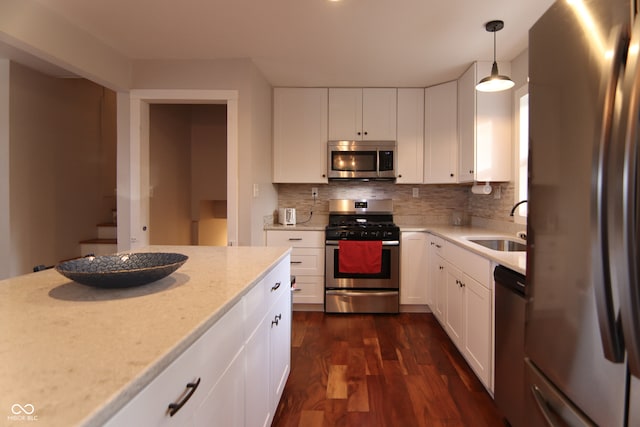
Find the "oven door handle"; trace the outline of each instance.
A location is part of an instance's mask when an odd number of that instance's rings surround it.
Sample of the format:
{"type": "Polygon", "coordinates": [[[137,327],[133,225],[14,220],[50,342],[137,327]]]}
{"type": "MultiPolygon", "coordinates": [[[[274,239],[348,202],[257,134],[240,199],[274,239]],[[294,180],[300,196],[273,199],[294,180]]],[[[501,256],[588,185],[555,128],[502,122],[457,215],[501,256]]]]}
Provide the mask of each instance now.
{"type": "MultiPolygon", "coordinates": [[[[394,240],[392,241],[382,241],[382,245],[385,246],[399,246],[400,242],[398,240],[394,240]]],[[[326,240],[324,245],[331,246],[338,246],[339,244],[339,240],[326,240]]]]}
{"type": "Polygon", "coordinates": [[[377,296],[381,297],[388,296],[394,296],[398,294],[398,290],[388,291],[354,290],[342,290],[326,289],[326,295],[333,295],[349,297],[372,296],[377,296]]]}

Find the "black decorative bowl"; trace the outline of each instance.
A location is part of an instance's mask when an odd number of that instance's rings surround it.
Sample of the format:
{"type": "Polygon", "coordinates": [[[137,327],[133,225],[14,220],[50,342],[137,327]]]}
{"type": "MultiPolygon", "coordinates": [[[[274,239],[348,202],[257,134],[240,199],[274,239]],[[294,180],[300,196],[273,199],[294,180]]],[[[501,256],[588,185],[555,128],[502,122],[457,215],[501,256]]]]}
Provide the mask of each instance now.
{"type": "Polygon", "coordinates": [[[186,255],[175,253],[133,253],[127,254],[100,256],[92,256],[70,260],[58,264],[55,268],[59,273],[72,280],[85,285],[103,288],[124,288],[138,286],[150,283],[166,277],[182,266],[188,258],[186,255]]]}

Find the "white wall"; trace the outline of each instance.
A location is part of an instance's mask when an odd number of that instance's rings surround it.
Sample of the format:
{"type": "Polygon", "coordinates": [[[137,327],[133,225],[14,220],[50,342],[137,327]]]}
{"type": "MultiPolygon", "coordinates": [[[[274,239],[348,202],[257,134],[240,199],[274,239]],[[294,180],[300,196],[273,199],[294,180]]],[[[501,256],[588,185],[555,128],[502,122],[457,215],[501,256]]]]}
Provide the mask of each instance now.
{"type": "Polygon", "coordinates": [[[131,80],[131,65],[129,60],[87,32],[69,24],[58,15],[52,13],[38,2],[33,0],[1,0],[0,5],[0,40],[8,44],[88,79],[114,90],[129,89],[131,80]]]}

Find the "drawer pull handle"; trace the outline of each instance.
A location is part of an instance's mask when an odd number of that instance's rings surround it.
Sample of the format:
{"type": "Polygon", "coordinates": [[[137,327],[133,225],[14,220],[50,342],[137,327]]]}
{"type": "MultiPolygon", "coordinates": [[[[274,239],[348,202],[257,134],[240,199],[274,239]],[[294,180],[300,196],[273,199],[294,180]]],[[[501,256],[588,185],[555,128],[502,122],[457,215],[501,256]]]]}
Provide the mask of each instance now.
{"type": "Polygon", "coordinates": [[[196,382],[191,382],[186,385],[188,391],[182,400],[177,403],[172,403],[168,405],[168,413],[171,417],[175,415],[186,403],[191,397],[199,386],[201,380],[199,377],[196,382]]]}
{"type": "Polygon", "coordinates": [[[302,264],[302,261],[290,261],[290,264],[302,264]]]}
{"type": "Polygon", "coordinates": [[[277,290],[281,285],[281,282],[276,282],[274,286],[272,286],[271,290],[272,292],[277,290]]]}
{"type": "Polygon", "coordinates": [[[300,238],[290,238],[287,240],[292,241],[301,241],[304,239],[300,238]]]}
{"type": "Polygon", "coordinates": [[[271,323],[271,327],[273,327],[274,323],[277,326],[279,322],[282,318],[282,314],[279,314],[275,316],[273,321],[271,323]]]}

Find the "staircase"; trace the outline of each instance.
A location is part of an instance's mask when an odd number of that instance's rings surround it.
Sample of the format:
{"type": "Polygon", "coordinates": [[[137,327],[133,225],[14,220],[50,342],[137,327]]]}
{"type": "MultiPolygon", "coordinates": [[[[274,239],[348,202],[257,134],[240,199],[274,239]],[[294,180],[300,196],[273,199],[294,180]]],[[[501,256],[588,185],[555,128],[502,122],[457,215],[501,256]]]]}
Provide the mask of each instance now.
{"type": "MultiPolygon", "coordinates": [[[[112,254],[117,252],[117,225],[115,221],[114,222],[97,224],[97,238],[80,241],[81,256],[85,256],[91,254],[98,256],[112,254]]],[[[114,214],[114,220],[116,219],[115,212],[114,214]]]]}

